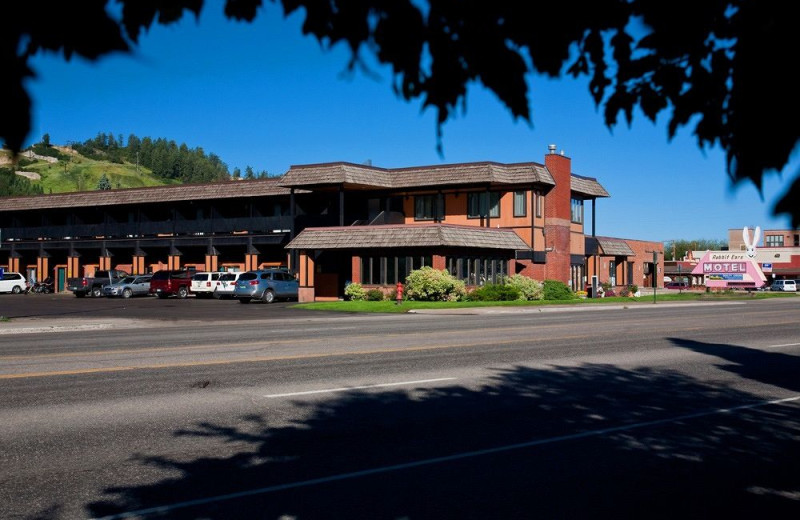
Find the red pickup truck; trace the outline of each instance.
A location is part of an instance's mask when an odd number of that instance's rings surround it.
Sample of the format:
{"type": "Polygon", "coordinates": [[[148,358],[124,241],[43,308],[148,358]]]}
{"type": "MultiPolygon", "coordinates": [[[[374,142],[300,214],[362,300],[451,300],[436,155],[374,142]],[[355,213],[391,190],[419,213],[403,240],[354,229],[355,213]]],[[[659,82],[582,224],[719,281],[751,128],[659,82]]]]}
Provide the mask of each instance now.
{"type": "Polygon", "coordinates": [[[160,298],[166,298],[174,295],[181,299],[186,298],[189,294],[192,276],[197,271],[181,269],[182,270],[161,270],[154,273],[150,281],[150,286],[149,293],[157,296],[160,298]]]}

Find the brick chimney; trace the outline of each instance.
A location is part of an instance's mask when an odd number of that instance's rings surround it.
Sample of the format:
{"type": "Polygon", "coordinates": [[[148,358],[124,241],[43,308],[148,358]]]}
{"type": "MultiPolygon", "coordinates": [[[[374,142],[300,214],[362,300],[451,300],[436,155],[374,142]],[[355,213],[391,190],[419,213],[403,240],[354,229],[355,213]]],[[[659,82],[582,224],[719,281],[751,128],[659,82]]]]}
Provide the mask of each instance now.
{"type": "Polygon", "coordinates": [[[548,148],[548,153],[545,157],[545,165],[555,181],[555,187],[546,194],[545,205],[545,223],[544,227],[546,256],[545,278],[557,280],[567,283],[570,279],[570,255],[571,236],[570,232],[571,216],[571,159],[565,156],[563,150],[560,154],[556,154],[556,146],[551,144],[548,148]]]}

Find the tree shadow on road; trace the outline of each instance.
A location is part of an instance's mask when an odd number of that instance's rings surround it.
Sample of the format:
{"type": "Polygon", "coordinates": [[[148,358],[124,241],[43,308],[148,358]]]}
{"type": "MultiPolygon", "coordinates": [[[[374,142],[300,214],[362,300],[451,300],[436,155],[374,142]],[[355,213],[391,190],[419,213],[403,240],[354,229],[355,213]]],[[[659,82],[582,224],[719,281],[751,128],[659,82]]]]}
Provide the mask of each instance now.
{"type": "MultiPolygon", "coordinates": [[[[387,392],[354,392],[323,402],[296,403],[309,412],[301,423],[277,426],[266,405],[263,414],[247,416],[237,425],[203,423],[174,435],[204,437],[246,444],[251,447],[234,455],[184,460],[180,456],[140,454],[137,461],[179,474],[154,484],[106,489],[108,499],[87,505],[90,516],[102,517],[166,506],[145,516],[154,518],[207,519],[253,518],[276,519],[356,518],[383,519],[506,518],[791,518],[800,518],[800,407],[796,401],[765,404],[763,398],[719,384],[710,384],[671,370],[625,369],[608,364],[534,368],[521,366],[499,371],[482,387],[455,386],[387,392]]],[[[675,339],[675,345],[735,361],[744,376],[771,379],[758,365],[763,357],[728,345],[712,345],[675,339]]],[[[781,373],[771,383],[797,391],[797,383],[781,373]]],[[[797,369],[797,357],[781,355],[779,363],[797,369]]]]}

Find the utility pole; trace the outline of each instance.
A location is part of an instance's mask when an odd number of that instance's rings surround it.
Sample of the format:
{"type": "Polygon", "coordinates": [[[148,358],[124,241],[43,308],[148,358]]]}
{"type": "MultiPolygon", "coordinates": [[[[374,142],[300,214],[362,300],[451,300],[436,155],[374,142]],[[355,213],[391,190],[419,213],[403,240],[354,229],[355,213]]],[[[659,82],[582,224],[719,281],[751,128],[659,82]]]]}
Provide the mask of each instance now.
{"type": "Polygon", "coordinates": [[[663,253],[656,250],[646,251],[644,252],[652,253],[653,257],[652,256],[653,262],[653,303],[656,304],[657,284],[657,278],[659,273],[658,270],[658,255],[663,253]]]}

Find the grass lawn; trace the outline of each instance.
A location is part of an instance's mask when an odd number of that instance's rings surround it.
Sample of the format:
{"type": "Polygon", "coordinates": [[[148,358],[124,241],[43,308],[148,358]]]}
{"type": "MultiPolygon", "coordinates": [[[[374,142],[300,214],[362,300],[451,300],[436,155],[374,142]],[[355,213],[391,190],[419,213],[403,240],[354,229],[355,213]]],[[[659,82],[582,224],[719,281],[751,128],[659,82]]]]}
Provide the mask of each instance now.
{"type": "MultiPolygon", "coordinates": [[[[622,297],[614,297],[594,299],[582,299],[538,301],[469,302],[433,302],[405,301],[399,306],[393,301],[382,301],[378,302],[362,301],[343,301],[304,303],[298,304],[293,307],[302,309],[362,313],[368,312],[375,313],[402,313],[418,309],[454,309],[480,307],[508,307],[554,305],[580,305],[629,304],[653,305],[653,295],[636,298],[622,297]]],[[[680,293],[673,291],[663,292],[659,291],[656,295],[656,302],[677,302],[748,300],[782,297],[797,297],[794,293],[741,292],[721,293],[710,293],[688,292],[680,293]]]]}

